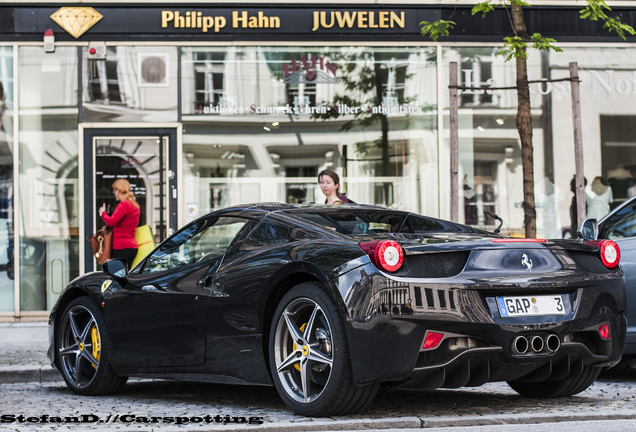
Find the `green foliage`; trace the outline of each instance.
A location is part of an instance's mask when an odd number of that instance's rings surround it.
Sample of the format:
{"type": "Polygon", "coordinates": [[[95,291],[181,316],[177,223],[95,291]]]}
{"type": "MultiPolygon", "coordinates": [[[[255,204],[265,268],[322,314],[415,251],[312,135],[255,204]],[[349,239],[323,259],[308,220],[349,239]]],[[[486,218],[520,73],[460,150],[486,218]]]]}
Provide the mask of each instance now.
{"type": "MultiPolygon", "coordinates": [[[[528,43],[518,36],[512,37],[504,37],[504,48],[498,55],[506,55],[506,62],[514,58],[523,58],[527,59],[527,53],[528,43]]],[[[557,41],[555,39],[542,37],[540,33],[534,33],[531,37],[532,44],[531,47],[538,50],[548,51],[552,50],[556,52],[562,52],[562,49],[553,45],[551,45],[557,41]]]]}
{"type": "MultiPolygon", "coordinates": [[[[490,2],[493,0],[486,0],[488,1],[478,3],[473,7],[472,12],[472,16],[478,13],[482,13],[482,19],[489,12],[493,10],[495,6],[490,2]]],[[[505,0],[502,2],[504,7],[511,5],[518,5],[524,7],[530,7],[530,4],[523,0],[505,0]]]]}
{"type": "Polygon", "coordinates": [[[439,37],[444,36],[448,36],[450,29],[452,29],[456,23],[452,21],[438,20],[440,21],[431,22],[423,21],[419,23],[422,27],[421,34],[424,36],[429,35],[429,38],[434,41],[437,41],[439,37]]]}
{"type": "Polygon", "coordinates": [[[494,5],[489,1],[479,3],[473,7],[472,11],[472,15],[474,15],[481,12],[483,14],[482,18],[489,12],[493,10],[494,10],[494,5]]]}
{"type": "Polygon", "coordinates": [[[508,3],[511,5],[518,5],[524,7],[528,7],[532,6],[527,2],[522,0],[508,0],[508,3]]]}
{"type": "Polygon", "coordinates": [[[562,52],[564,51],[560,48],[551,44],[556,43],[556,39],[542,37],[540,33],[535,33],[530,37],[533,43],[532,48],[543,51],[548,51],[552,50],[556,52],[562,52]]]}
{"type": "Polygon", "coordinates": [[[499,54],[506,56],[506,62],[514,58],[520,58],[522,57],[527,59],[527,43],[523,41],[521,37],[517,36],[512,37],[504,37],[504,50],[499,54]]]}
{"type": "Polygon", "coordinates": [[[620,21],[620,18],[609,17],[604,10],[611,11],[611,10],[604,0],[587,0],[587,7],[579,12],[582,19],[588,19],[592,21],[604,21],[603,27],[607,29],[610,32],[615,31],[621,38],[626,39],[625,33],[632,35],[636,34],[635,30],[631,26],[620,21]]]}

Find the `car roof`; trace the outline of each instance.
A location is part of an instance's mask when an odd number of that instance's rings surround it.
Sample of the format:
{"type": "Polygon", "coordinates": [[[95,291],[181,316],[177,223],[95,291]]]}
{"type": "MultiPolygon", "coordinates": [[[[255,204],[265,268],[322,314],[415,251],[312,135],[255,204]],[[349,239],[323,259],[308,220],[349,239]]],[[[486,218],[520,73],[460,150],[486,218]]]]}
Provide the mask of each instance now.
{"type": "Polygon", "coordinates": [[[629,198],[626,200],[620,205],[601,218],[598,222],[599,226],[603,223],[611,216],[622,210],[625,207],[632,205],[636,200],[636,195],[629,198]]]}
{"type": "Polygon", "coordinates": [[[234,206],[234,207],[224,209],[224,211],[253,211],[266,213],[277,212],[285,212],[293,210],[315,210],[326,209],[335,210],[339,209],[356,210],[376,210],[389,211],[399,213],[409,213],[402,210],[389,209],[380,206],[361,204],[342,204],[335,206],[336,205],[316,204],[288,204],[273,202],[269,203],[257,203],[234,206]]]}

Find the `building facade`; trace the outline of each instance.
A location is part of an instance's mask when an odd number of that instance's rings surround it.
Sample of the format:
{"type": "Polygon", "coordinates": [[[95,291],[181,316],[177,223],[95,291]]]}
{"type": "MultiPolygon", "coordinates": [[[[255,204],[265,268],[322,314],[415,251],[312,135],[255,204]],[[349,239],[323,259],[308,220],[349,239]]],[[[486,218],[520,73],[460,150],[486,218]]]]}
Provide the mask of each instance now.
{"type": "MultiPolygon", "coordinates": [[[[458,62],[460,85],[510,88],[515,85],[515,65],[501,56],[503,37],[511,33],[506,12],[500,9],[483,18],[470,16],[471,2],[358,2],[336,6],[287,2],[283,5],[250,3],[67,3],[53,4],[5,3],[0,8],[0,320],[44,319],[68,281],[96,267],[85,238],[103,224],[95,211],[105,203],[109,212],[117,205],[110,188],[116,178],[128,179],[142,208],[141,224],[150,224],[157,242],[196,217],[225,206],[254,202],[320,203],[325,200],[317,184],[317,173],[328,168],[340,174],[341,188],[354,202],[381,205],[447,219],[450,214],[450,165],[448,104],[449,62],[458,62]],[[450,36],[434,43],[420,35],[420,22],[449,18],[457,23],[450,36]]],[[[528,66],[531,80],[567,78],[569,62],[577,62],[580,71],[585,173],[590,187],[597,176],[609,187],[589,191],[609,209],[636,192],[636,38],[621,39],[606,33],[600,24],[582,22],[572,2],[538,1],[525,14],[530,31],[556,38],[563,53],[529,51],[528,66]]],[[[515,123],[517,101],[514,90],[461,91],[460,96],[460,222],[490,230],[496,227],[490,211],[504,218],[503,234],[523,235],[521,150],[515,123]]],[[[566,82],[538,82],[531,85],[538,236],[565,238],[570,233],[574,152],[570,85],[566,82]]],[[[636,1],[607,1],[626,23],[636,27],[636,1]]]]}

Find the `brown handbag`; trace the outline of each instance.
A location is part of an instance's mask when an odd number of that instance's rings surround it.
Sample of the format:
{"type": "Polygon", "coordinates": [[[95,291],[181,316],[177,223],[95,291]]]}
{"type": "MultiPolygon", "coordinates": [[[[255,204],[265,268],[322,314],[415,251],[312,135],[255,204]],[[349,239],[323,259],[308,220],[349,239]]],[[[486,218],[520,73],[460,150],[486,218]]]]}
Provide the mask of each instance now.
{"type": "Polygon", "coordinates": [[[99,230],[94,234],[88,237],[87,240],[90,241],[94,256],[98,264],[102,264],[111,258],[112,242],[112,230],[110,226],[105,226],[99,230]]]}

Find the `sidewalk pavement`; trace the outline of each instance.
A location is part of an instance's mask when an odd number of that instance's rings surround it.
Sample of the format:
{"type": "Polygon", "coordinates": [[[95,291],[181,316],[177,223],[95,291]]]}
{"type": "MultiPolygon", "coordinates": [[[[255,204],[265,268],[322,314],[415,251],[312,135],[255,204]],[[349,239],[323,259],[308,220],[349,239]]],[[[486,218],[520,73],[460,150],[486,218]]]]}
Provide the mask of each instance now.
{"type": "Polygon", "coordinates": [[[0,323],[0,383],[52,382],[57,381],[62,381],[62,376],[58,371],[52,368],[46,356],[48,345],[48,322],[17,322],[15,323],[0,323]]]}

